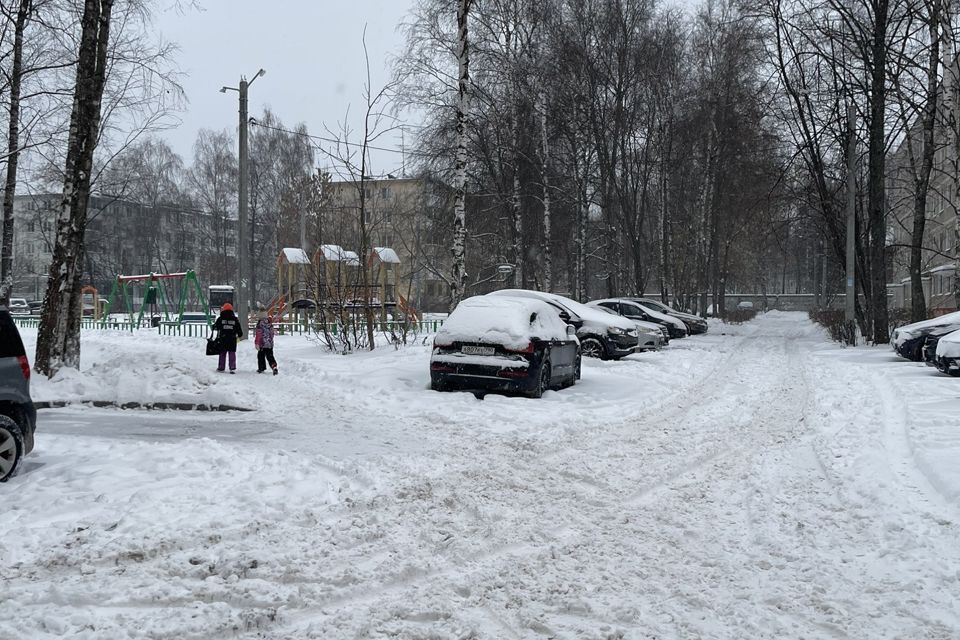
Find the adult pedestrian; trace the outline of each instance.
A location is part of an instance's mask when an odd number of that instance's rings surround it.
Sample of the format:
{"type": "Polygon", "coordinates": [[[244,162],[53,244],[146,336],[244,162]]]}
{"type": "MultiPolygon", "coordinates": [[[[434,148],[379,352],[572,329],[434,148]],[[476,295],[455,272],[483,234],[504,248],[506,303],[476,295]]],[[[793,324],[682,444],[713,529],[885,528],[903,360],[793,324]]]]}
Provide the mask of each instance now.
{"type": "Polygon", "coordinates": [[[234,375],[236,368],[236,352],[238,340],[243,336],[240,319],[235,314],[231,303],[225,303],[221,309],[219,316],[212,327],[218,332],[217,342],[220,350],[217,372],[224,372],[228,356],[230,373],[234,375]]]}

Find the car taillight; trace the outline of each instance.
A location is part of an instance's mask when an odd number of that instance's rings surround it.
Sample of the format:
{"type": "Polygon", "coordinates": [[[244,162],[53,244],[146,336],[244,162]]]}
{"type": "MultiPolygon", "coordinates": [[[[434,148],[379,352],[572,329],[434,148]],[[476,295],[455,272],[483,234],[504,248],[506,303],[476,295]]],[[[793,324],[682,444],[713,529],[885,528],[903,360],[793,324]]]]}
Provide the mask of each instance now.
{"type": "Polygon", "coordinates": [[[534,343],[530,341],[525,347],[518,349],[504,349],[511,352],[520,353],[533,353],[535,349],[534,343]]]}
{"type": "Polygon", "coordinates": [[[455,372],[455,367],[441,363],[431,363],[430,367],[431,371],[447,373],[451,373],[455,372]]]}
{"type": "Polygon", "coordinates": [[[25,379],[29,381],[31,374],[30,364],[26,355],[17,356],[17,360],[21,367],[21,369],[25,379]]]}

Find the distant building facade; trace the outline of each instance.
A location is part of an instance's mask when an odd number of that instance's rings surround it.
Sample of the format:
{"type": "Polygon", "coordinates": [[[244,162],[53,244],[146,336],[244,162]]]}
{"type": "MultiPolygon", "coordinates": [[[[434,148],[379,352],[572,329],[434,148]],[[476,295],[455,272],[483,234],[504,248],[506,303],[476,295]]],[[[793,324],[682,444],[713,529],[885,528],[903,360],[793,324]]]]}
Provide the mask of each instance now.
{"type": "Polygon", "coordinates": [[[439,274],[449,272],[449,244],[440,240],[443,233],[437,223],[450,208],[452,200],[449,188],[435,180],[423,177],[405,178],[364,179],[364,207],[369,247],[360,248],[360,183],[353,181],[334,181],[327,184],[328,196],[319,229],[320,244],[337,245],[367,256],[376,247],[393,249],[400,261],[395,274],[396,290],[413,308],[422,311],[447,311],[448,285],[439,274]]]}
{"type": "MultiPolygon", "coordinates": [[[[116,275],[195,270],[204,284],[232,283],[236,267],[236,220],[188,208],[163,205],[152,206],[106,195],[91,195],[86,232],[86,252],[83,262],[83,282],[93,286],[105,294],[110,290],[116,275]]],[[[44,295],[56,232],[56,220],[61,200],[61,194],[17,195],[15,202],[13,273],[15,296],[41,300],[44,295]]]]}
{"type": "MultiPolygon", "coordinates": [[[[946,123],[952,120],[948,106],[941,103],[941,114],[938,118],[934,134],[936,148],[926,201],[926,209],[921,266],[921,275],[927,309],[932,316],[958,310],[954,293],[956,256],[955,230],[960,221],[960,196],[957,192],[955,176],[958,169],[958,161],[952,142],[954,134],[946,123]]],[[[888,205],[887,235],[890,278],[887,287],[890,306],[894,309],[910,309],[912,299],[910,269],[910,257],[912,241],[915,184],[911,162],[919,167],[922,144],[920,125],[915,122],[887,160],[888,183],[886,196],[888,205]]],[[[942,95],[949,95],[949,90],[944,90],[942,95]]]]}

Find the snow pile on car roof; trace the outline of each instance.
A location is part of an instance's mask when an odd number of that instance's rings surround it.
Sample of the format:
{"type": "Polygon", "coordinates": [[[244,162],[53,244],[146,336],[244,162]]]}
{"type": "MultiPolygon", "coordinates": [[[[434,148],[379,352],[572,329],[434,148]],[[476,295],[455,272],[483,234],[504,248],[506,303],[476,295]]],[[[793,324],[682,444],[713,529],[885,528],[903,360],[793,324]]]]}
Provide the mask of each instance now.
{"type": "Polygon", "coordinates": [[[937,344],[937,348],[936,355],[939,357],[954,358],[960,358],[960,330],[948,334],[940,338],[937,344]]]}
{"type": "Polygon", "coordinates": [[[511,349],[524,349],[533,338],[544,340],[567,340],[566,323],[561,320],[554,309],[542,301],[531,299],[522,299],[486,296],[476,296],[462,301],[446,320],[436,335],[436,344],[445,345],[457,342],[476,342],[501,345],[511,349]]]}
{"type": "Polygon", "coordinates": [[[922,321],[906,325],[898,328],[894,330],[893,339],[894,343],[899,346],[904,342],[914,337],[925,329],[935,328],[943,326],[956,325],[960,329],[960,312],[953,312],[922,321]]]}
{"type": "Polygon", "coordinates": [[[551,301],[564,307],[584,321],[600,324],[606,327],[613,326],[628,330],[635,328],[631,320],[615,315],[610,315],[598,309],[557,294],[529,290],[515,289],[506,289],[493,292],[489,295],[528,299],[551,301]]]}

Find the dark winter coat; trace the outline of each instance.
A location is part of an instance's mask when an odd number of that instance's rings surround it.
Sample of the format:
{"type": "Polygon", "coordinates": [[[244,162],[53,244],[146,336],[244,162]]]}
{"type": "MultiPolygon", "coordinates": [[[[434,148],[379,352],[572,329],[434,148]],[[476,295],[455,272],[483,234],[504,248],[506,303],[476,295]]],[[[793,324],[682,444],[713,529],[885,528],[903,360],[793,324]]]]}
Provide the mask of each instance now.
{"type": "Polygon", "coordinates": [[[241,323],[233,311],[223,311],[213,325],[214,330],[218,332],[217,342],[221,350],[227,352],[236,351],[238,339],[242,338],[243,334],[241,327],[241,323]]]}
{"type": "Polygon", "coordinates": [[[269,318],[260,318],[256,326],[255,343],[256,348],[263,348],[270,349],[274,348],[274,340],[275,330],[273,325],[269,318]]]}

